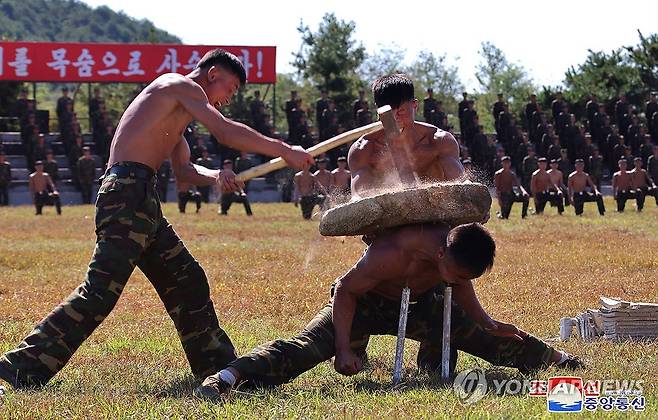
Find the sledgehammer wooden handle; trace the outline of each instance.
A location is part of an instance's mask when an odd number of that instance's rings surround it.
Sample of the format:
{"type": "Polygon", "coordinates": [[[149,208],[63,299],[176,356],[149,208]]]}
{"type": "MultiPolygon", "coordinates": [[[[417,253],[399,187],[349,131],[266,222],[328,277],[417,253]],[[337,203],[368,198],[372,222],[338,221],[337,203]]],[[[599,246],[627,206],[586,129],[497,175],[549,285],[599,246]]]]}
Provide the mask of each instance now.
{"type": "MultiPolygon", "coordinates": [[[[332,149],[355,140],[362,136],[378,130],[382,127],[382,123],[375,122],[368,125],[351,130],[331,138],[312,147],[307,150],[313,158],[332,149]]],[[[284,159],[279,157],[271,160],[263,164],[254,167],[242,172],[237,175],[237,180],[246,181],[264,175],[268,173],[288,166],[284,159]]]]}

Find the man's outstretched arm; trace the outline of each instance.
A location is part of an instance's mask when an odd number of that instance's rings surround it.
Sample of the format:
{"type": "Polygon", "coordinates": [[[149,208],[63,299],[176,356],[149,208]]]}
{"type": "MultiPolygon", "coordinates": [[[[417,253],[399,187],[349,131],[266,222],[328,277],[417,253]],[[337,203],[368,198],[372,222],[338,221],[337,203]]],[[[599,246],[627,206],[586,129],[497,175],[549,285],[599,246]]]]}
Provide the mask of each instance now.
{"type": "Polygon", "coordinates": [[[289,165],[300,169],[310,166],[314,163],[313,158],[301,147],[288,145],[282,141],[264,136],[245,125],[226,118],[208,102],[208,99],[202,88],[192,81],[184,81],[176,85],[176,97],[182,105],[194,118],[202,124],[223,144],[234,149],[277,157],[282,157],[289,165]]]}

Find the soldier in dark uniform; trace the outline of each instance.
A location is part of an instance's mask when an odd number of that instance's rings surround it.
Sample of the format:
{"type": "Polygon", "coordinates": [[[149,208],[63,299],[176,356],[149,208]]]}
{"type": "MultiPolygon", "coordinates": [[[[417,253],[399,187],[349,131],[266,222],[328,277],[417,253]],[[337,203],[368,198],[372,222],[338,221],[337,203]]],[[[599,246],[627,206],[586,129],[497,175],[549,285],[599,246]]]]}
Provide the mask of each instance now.
{"type": "MultiPolygon", "coordinates": [[[[598,104],[598,111],[594,114],[593,119],[590,123],[589,128],[593,138],[593,141],[600,146],[601,146],[606,137],[602,132],[602,128],[604,127],[607,115],[605,111],[605,106],[602,104],[598,104]]],[[[605,156],[605,150],[602,150],[602,151],[605,156]]],[[[609,118],[608,120],[608,126],[609,124],[609,118]]]]}
{"type": "Polygon", "coordinates": [[[83,153],[83,141],[82,137],[78,135],[75,139],[75,143],[71,147],[68,152],[68,164],[71,174],[72,181],[76,189],[80,190],[80,185],[79,180],[77,163],[83,153]]]}
{"type": "Polygon", "coordinates": [[[614,108],[615,116],[615,122],[621,133],[623,136],[625,133],[626,125],[626,116],[628,112],[628,103],[625,95],[621,94],[618,100],[615,104],[614,108]]]}
{"type": "Polygon", "coordinates": [[[194,189],[196,187],[189,183],[183,182],[176,178],[176,184],[178,196],[178,204],[180,213],[186,213],[186,206],[189,201],[193,201],[196,206],[196,213],[200,213],[202,198],[200,193],[194,189]]]}
{"type": "Polygon", "coordinates": [[[528,155],[523,159],[522,164],[522,173],[523,185],[527,192],[530,190],[530,186],[532,175],[538,168],[538,161],[533,147],[531,145],[527,147],[527,151],[528,155]]]}
{"type": "Polygon", "coordinates": [[[158,195],[160,199],[163,203],[167,203],[167,198],[169,183],[171,175],[171,165],[169,160],[165,160],[162,164],[158,170],[157,175],[157,189],[158,195]]]}
{"type": "Polygon", "coordinates": [[[651,138],[649,134],[644,134],[644,141],[640,148],[639,156],[642,158],[643,166],[646,170],[647,166],[649,157],[653,154],[653,143],[651,142],[651,138]]]}
{"type": "Polygon", "coordinates": [[[290,99],[285,102],[285,106],[284,110],[286,115],[289,133],[294,131],[295,127],[294,128],[293,114],[293,110],[297,108],[297,99],[298,99],[296,90],[292,90],[290,93],[290,99]]]}
{"type": "Polygon", "coordinates": [[[44,163],[44,172],[48,173],[50,177],[54,184],[57,184],[60,178],[59,175],[59,170],[57,162],[54,157],[53,151],[49,148],[46,152],[46,160],[44,163]]]}
{"type": "Polygon", "coordinates": [[[93,97],[89,99],[89,119],[93,133],[100,132],[99,128],[100,129],[104,130],[104,118],[103,111],[101,108],[102,104],[104,109],[105,99],[101,96],[100,87],[94,87],[93,91],[94,93],[93,97]]]}
{"type": "Polygon", "coordinates": [[[503,98],[503,94],[498,92],[497,96],[497,100],[494,104],[492,113],[494,118],[494,126],[496,127],[498,123],[498,119],[500,115],[500,113],[504,111],[504,108],[505,102],[503,98]]]}
{"type": "Polygon", "coordinates": [[[552,101],[551,105],[552,115],[553,120],[556,127],[556,131],[559,135],[559,128],[557,127],[558,123],[558,116],[564,109],[567,105],[563,98],[562,92],[556,92],[556,98],[552,101]]]}
{"type": "Polygon", "coordinates": [[[585,106],[587,121],[587,125],[591,134],[594,130],[594,124],[595,116],[599,109],[599,105],[597,101],[597,98],[595,94],[591,94],[588,101],[585,106]]]}
{"type": "Polygon", "coordinates": [[[474,101],[469,101],[466,109],[462,113],[462,134],[463,140],[467,147],[470,147],[471,142],[474,136],[477,131],[478,121],[478,117],[477,112],[474,108],[474,101]]]}
{"type": "Polygon", "coordinates": [[[0,206],[9,206],[9,192],[8,192],[12,177],[11,164],[5,160],[5,155],[4,151],[0,148],[0,206]]]}
{"type": "Polygon", "coordinates": [[[352,109],[352,114],[354,122],[358,127],[359,123],[359,117],[358,113],[360,109],[361,111],[369,114],[369,105],[367,100],[365,97],[365,90],[359,90],[359,98],[353,102],[352,109]]]}
{"type": "Polygon", "coordinates": [[[327,108],[323,112],[321,118],[323,130],[320,131],[320,141],[323,141],[335,136],[338,134],[338,117],[334,100],[329,99],[327,104],[327,108]]]}
{"type": "MultiPolygon", "coordinates": [[[[243,151],[239,154],[241,155],[236,158],[234,166],[234,172],[237,174],[245,171],[249,169],[254,166],[254,163],[250,157],[248,152],[243,151]]],[[[243,189],[244,192],[248,192],[249,181],[245,181],[245,185],[243,189]]]]}
{"type": "Polygon", "coordinates": [[[91,153],[91,149],[86,145],[83,149],[83,156],[78,159],[77,166],[78,176],[82,197],[83,204],[91,204],[92,196],[92,189],[93,185],[96,180],[96,163],[91,153]]]}
{"type": "Polygon", "coordinates": [[[525,123],[527,128],[530,133],[534,133],[534,128],[532,122],[532,117],[535,112],[540,113],[540,108],[537,102],[536,94],[531,94],[528,102],[525,107],[525,113],[524,111],[525,119],[525,123]]]}
{"type": "Polygon", "coordinates": [[[559,160],[558,158],[558,169],[562,172],[563,176],[563,181],[564,185],[567,185],[568,178],[569,174],[573,172],[573,168],[570,158],[569,160],[567,149],[561,149],[561,155],[559,160]]]}
{"type": "Polygon", "coordinates": [[[653,146],[653,155],[648,158],[647,163],[647,171],[654,183],[658,184],[658,146],[653,146]]]}
{"type": "Polygon", "coordinates": [[[468,99],[468,95],[467,92],[463,92],[463,99],[458,104],[458,117],[460,124],[460,132],[464,133],[463,132],[463,115],[464,111],[468,108],[468,103],[471,101],[468,99]]]}
{"type": "Polygon", "coordinates": [[[649,101],[645,105],[645,117],[647,121],[647,126],[650,133],[655,129],[658,129],[658,127],[654,127],[652,117],[658,110],[657,92],[651,92],[649,101]]]}
{"type": "Polygon", "coordinates": [[[513,122],[513,118],[509,110],[508,104],[504,104],[504,110],[500,114],[498,120],[497,134],[498,138],[498,142],[504,147],[506,152],[510,153],[510,154],[514,152],[511,147],[512,139],[515,130],[513,122]]]}
{"type": "Polygon", "coordinates": [[[254,91],[254,96],[249,104],[250,112],[252,121],[256,126],[256,122],[260,120],[260,115],[264,109],[264,104],[261,98],[261,95],[259,90],[254,91]]]}
{"type": "Polygon", "coordinates": [[[633,115],[630,120],[631,122],[627,128],[624,136],[626,144],[631,148],[633,154],[635,155],[639,153],[639,148],[642,142],[640,135],[641,127],[639,123],[639,118],[635,115],[633,115]]]}
{"type": "Polygon", "coordinates": [[[423,115],[425,122],[437,126],[437,118],[436,120],[435,115],[437,108],[437,100],[433,96],[433,89],[428,87],[426,96],[423,100],[423,115]]]}
{"type": "Polygon", "coordinates": [[[555,134],[554,126],[551,124],[546,125],[546,133],[542,137],[539,147],[539,151],[538,154],[542,157],[546,157],[549,161],[552,159],[557,159],[559,156],[553,158],[549,157],[549,151],[551,147],[555,144],[557,138],[557,146],[559,151],[559,138],[555,134]]]}
{"type": "Polygon", "coordinates": [[[608,145],[612,148],[611,159],[615,166],[610,166],[614,169],[615,173],[619,168],[617,164],[619,159],[623,158],[625,151],[626,146],[624,137],[619,135],[617,128],[613,126],[612,131],[608,138],[608,145]]]}
{"type": "MultiPolygon", "coordinates": [[[[215,169],[213,160],[209,156],[207,148],[203,147],[201,150],[201,157],[196,159],[195,164],[209,169],[215,169]]],[[[211,186],[197,186],[197,190],[201,195],[203,202],[208,203],[209,201],[211,186]]]]}
{"type": "Polygon", "coordinates": [[[472,162],[478,169],[485,169],[486,164],[487,152],[488,143],[486,134],[484,134],[483,126],[479,125],[476,133],[472,141],[470,151],[472,162]]]}
{"type": "Polygon", "coordinates": [[[328,97],[328,93],[326,89],[322,89],[320,93],[320,98],[316,101],[315,108],[316,125],[317,125],[319,134],[320,132],[321,134],[326,127],[325,122],[322,117],[324,112],[328,107],[329,101],[328,97]]]}
{"type": "Polygon", "coordinates": [[[69,96],[69,90],[67,86],[62,89],[62,95],[57,101],[56,110],[56,114],[58,118],[60,132],[64,131],[62,130],[63,126],[67,123],[67,119],[71,118],[71,109],[73,108],[68,108],[68,105],[73,105],[73,100],[69,96]]]}
{"type": "Polygon", "coordinates": [[[449,128],[447,122],[447,117],[445,111],[444,113],[443,105],[442,101],[437,101],[436,105],[436,109],[434,115],[434,125],[442,130],[449,131],[449,128]]]}
{"type": "MultiPolygon", "coordinates": [[[[222,192],[220,200],[220,209],[219,213],[222,215],[228,215],[228,211],[233,203],[242,203],[245,209],[247,216],[252,216],[253,214],[247,194],[243,189],[242,191],[230,192],[226,193],[222,192]]],[[[230,160],[225,160],[223,163],[223,171],[233,171],[233,162],[230,160]]]]}
{"type": "Polygon", "coordinates": [[[603,175],[603,159],[599,152],[599,150],[595,145],[592,150],[591,156],[589,156],[588,161],[589,173],[592,179],[592,181],[600,190],[600,186],[603,175]]]}

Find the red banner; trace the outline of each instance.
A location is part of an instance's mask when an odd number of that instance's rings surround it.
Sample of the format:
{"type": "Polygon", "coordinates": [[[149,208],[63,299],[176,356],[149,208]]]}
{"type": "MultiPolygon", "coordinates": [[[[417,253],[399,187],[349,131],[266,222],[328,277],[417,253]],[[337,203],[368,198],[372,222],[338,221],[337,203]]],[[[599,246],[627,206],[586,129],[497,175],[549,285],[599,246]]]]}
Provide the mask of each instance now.
{"type": "Polygon", "coordinates": [[[37,82],[113,82],[140,83],[149,82],[164,73],[174,72],[186,74],[192,70],[207,51],[217,48],[222,48],[236,55],[242,62],[247,72],[247,79],[250,84],[276,83],[276,46],[219,46],[167,44],[118,44],[84,43],[20,42],[0,42],[0,81],[7,80],[37,82]]]}

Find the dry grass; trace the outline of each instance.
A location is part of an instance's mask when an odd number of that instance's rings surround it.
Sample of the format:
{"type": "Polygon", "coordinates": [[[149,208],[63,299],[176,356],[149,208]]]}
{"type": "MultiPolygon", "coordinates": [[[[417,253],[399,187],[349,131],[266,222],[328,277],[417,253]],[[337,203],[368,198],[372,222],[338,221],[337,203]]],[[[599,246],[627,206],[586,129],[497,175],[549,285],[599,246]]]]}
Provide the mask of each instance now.
{"type": "MultiPolygon", "coordinates": [[[[353,378],[340,377],[327,362],[288,385],[275,390],[236,395],[222,406],[201,402],[190,397],[193,384],[176,333],[158,297],[141,273],[135,272],[117,307],[50,385],[39,391],[10,393],[0,402],[0,418],[233,417],[524,417],[547,417],[544,399],[489,396],[472,407],[462,407],[450,389],[439,388],[434,380],[410,374],[410,388],[403,392],[388,392],[394,345],[392,338],[374,338],[369,351],[374,368],[353,378]]],[[[617,296],[636,301],[656,301],[658,278],[658,208],[649,200],[643,215],[631,210],[622,215],[611,211],[601,219],[589,205],[583,218],[576,218],[571,207],[562,218],[552,214],[521,221],[516,208],[510,221],[492,220],[488,225],[497,238],[499,251],[494,271],[475,283],[482,303],[495,318],[511,322],[542,338],[557,336],[559,318],[597,305],[599,295],[617,296]]],[[[167,204],[165,212],[207,273],[219,318],[241,353],[266,340],[290,335],[301,329],[327,300],[330,283],[354,263],[364,248],[358,238],[321,238],[316,222],[303,222],[299,210],[284,204],[254,205],[255,218],[248,220],[237,206],[229,217],[221,218],[208,206],[199,214],[178,215],[173,204],[167,204]]],[[[93,207],[65,208],[63,217],[56,217],[52,208],[46,210],[47,215],[36,219],[31,208],[0,208],[0,352],[13,348],[47,312],[81,282],[94,245],[93,207]]],[[[644,379],[648,418],[657,416],[658,351],[655,343],[597,343],[586,345],[574,339],[560,347],[590,359],[591,367],[581,374],[587,379],[644,379]]],[[[471,357],[460,357],[459,369],[485,364],[471,357]]],[[[407,367],[413,366],[413,350],[408,351],[407,367]]],[[[539,375],[544,379],[556,373],[552,369],[539,375]]]]}

